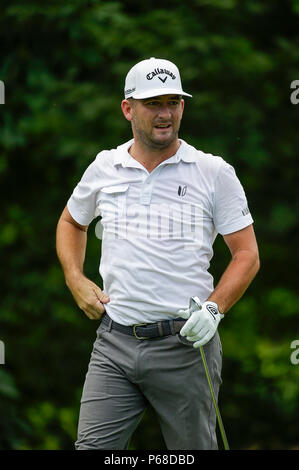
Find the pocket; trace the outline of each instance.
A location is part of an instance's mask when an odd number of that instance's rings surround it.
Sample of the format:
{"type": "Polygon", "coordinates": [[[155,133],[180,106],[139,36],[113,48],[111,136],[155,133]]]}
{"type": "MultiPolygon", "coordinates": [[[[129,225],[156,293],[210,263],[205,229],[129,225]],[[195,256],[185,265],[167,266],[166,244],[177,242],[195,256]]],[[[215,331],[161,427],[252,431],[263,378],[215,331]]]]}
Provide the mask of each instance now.
{"type": "Polygon", "coordinates": [[[107,331],[101,324],[96,331],[96,339],[99,339],[105,331],[107,331]]]}
{"type": "Polygon", "coordinates": [[[194,342],[188,341],[186,337],[182,336],[179,333],[177,334],[176,335],[178,342],[182,344],[193,348],[194,350],[193,346],[194,342]]]}
{"type": "Polygon", "coordinates": [[[121,184],[117,185],[110,185],[102,188],[99,194],[97,202],[97,207],[99,212],[102,217],[103,223],[114,220],[121,214],[122,214],[126,205],[126,200],[129,187],[129,184],[121,184]]]}
{"type": "MultiPolygon", "coordinates": [[[[222,348],[220,338],[218,334],[216,333],[204,346],[207,351],[211,349],[215,352],[216,351],[217,351],[217,347],[220,351],[220,355],[222,356],[222,348]],[[215,348],[216,345],[216,349],[215,348]]],[[[186,337],[182,336],[178,333],[176,336],[178,340],[179,343],[189,346],[193,348],[194,343],[193,341],[189,341],[186,337]]],[[[194,348],[195,350],[199,350],[199,348],[194,348]]]]}
{"type": "Polygon", "coordinates": [[[130,184],[120,184],[118,185],[114,185],[103,187],[101,190],[102,193],[107,194],[116,194],[125,192],[128,189],[129,185],[130,184]]]}

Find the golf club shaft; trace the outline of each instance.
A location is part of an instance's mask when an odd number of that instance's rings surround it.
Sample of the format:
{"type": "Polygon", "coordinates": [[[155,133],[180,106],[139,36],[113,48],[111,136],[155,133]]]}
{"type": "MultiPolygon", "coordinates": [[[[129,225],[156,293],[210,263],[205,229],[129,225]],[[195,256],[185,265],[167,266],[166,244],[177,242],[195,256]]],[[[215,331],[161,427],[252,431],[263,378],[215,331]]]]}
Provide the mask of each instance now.
{"type": "MultiPolygon", "coordinates": [[[[213,403],[216,414],[219,427],[223,442],[225,450],[229,450],[229,447],[222,420],[220,412],[217,403],[212,383],[210,376],[208,367],[203,348],[201,345],[200,350],[201,356],[203,363],[206,375],[207,380],[212,398],[213,403]]],[[[201,309],[202,308],[200,300],[198,297],[191,297],[189,305],[190,314],[197,309],[201,309]]]]}
{"type": "Polygon", "coordinates": [[[201,345],[200,350],[200,351],[204,367],[209,387],[211,395],[217,418],[219,427],[223,442],[225,450],[229,450],[229,447],[227,439],[222,420],[220,412],[218,407],[217,402],[212,384],[207,364],[203,348],[201,345]]]}

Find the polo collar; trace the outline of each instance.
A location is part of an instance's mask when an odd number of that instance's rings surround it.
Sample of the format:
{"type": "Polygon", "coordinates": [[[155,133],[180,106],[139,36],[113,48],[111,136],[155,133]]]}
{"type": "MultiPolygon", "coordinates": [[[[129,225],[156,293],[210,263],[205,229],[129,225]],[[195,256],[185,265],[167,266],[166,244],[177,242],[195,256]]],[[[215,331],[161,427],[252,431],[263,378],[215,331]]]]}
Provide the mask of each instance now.
{"type": "MultiPolygon", "coordinates": [[[[131,140],[117,147],[116,151],[115,151],[113,164],[114,166],[119,164],[124,167],[128,167],[143,168],[142,165],[129,154],[128,150],[132,145],[134,143],[134,139],[131,140]]],[[[184,141],[185,140],[180,139],[181,144],[176,154],[169,158],[160,164],[180,163],[178,162],[182,161],[188,163],[197,162],[195,149],[184,141]]]]}

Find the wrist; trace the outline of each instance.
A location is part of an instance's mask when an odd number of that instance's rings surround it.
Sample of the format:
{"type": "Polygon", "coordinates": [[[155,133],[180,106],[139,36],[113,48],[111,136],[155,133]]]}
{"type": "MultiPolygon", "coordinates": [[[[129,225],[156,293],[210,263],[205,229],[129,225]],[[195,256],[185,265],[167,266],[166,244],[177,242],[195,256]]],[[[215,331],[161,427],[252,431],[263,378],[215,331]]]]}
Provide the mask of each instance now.
{"type": "Polygon", "coordinates": [[[65,281],[68,288],[71,289],[71,287],[84,279],[85,279],[85,276],[83,272],[79,270],[73,270],[65,274],[65,281]]]}
{"type": "Polygon", "coordinates": [[[225,316],[224,315],[220,309],[217,303],[211,300],[207,300],[204,304],[206,304],[208,312],[209,311],[210,311],[210,313],[219,315],[221,319],[225,316]],[[209,305],[210,305],[210,309],[209,310],[209,305]]]}

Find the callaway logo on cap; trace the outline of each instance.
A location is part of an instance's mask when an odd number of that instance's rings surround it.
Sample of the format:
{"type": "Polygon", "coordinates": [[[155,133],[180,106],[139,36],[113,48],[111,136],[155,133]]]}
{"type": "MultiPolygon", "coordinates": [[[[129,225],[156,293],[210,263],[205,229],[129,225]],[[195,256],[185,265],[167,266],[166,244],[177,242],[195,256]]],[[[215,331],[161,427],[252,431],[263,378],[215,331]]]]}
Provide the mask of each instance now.
{"type": "Polygon", "coordinates": [[[176,65],[167,60],[163,59],[150,58],[140,62],[131,68],[126,77],[124,94],[126,99],[128,98],[143,99],[161,95],[171,94],[182,95],[191,97],[193,96],[183,91],[179,71],[176,65]]]}

